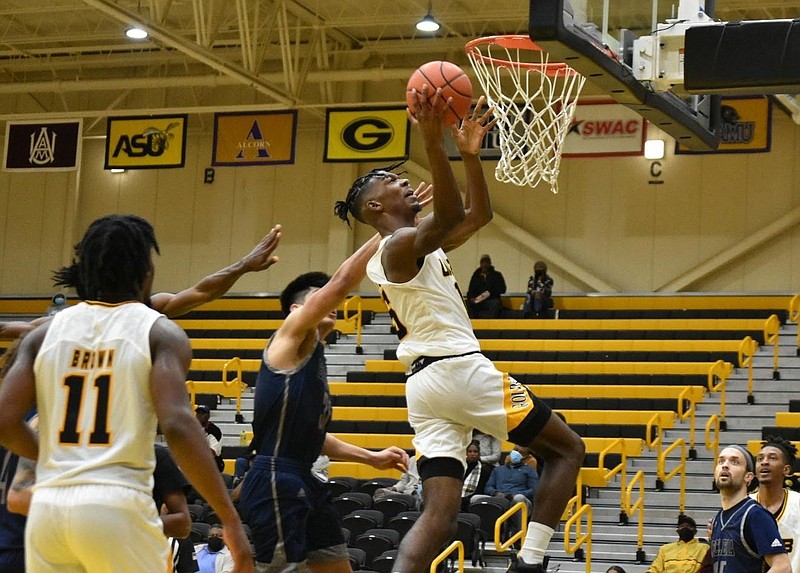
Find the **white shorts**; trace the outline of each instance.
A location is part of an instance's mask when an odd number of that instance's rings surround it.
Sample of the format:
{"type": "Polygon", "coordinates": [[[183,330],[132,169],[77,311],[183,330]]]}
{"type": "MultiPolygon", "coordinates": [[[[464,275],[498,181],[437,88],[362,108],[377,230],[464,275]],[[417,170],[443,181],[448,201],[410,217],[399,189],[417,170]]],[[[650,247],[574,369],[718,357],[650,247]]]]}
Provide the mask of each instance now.
{"type": "Polygon", "coordinates": [[[434,362],[409,377],[406,384],[406,391],[409,421],[415,432],[413,443],[418,456],[455,458],[465,465],[466,449],[472,439],[473,428],[503,440],[509,439],[509,433],[514,432],[513,440],[527,446],[550,416],[550,409],[535,397],[521,384],[507,374],[496,369],[491,361],[479,352],[462,356],[442,359],[434,362]],[[523,420],[526,428],[530,427],[532,431],[522,431],[523,420]],[[532,420],[535,411],[537,419],[541,413],[540,420],[532,420]]]}
{"type": "Polygon", "coordinates": [[[34,491],[25,533],[26,573],[140,573],[145,572],[166,573],[170,564],[169,543],[163,532],[153,498],[145,493],[127,487],[106,485],[81,485],[66,487],[42,488],[34,491]]]}

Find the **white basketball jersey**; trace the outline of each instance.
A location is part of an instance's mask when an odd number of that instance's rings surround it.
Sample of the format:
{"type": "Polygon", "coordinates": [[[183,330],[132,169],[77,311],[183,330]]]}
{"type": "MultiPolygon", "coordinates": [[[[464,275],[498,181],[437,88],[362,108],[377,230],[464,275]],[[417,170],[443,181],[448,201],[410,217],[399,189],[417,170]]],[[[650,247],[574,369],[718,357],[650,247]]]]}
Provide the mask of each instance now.
{"type": "MultiPolygon", "coordinates": [[[[789,555],[792,567],[792,571],[800,571],[800,550],[797,546],[800,541],[800,493],[789,489],[784,488],[784,501],[776,518],[780,534],[784,542],[786,550],[789,555]]],[[[749,495],[758,501],[758,495],[755,493],[749,495]]]]}
{"type": "Polygon", "coordinates": [[[443,250],[439,249],[425,256],[422,266],[414,278],[404,283],[393,283],[386,278],[381,259],[386,241],[392,236],[382,239],[377,251],[367,264],[367,275],[377,285],[386,304],[400,340],[397,352],[398,359],[408,368],[418,356],[441,356],[456,355],[481,350],[475,336],[452,268],[443,250]]]}
{"type": "Polygon", "coordinates": [[[37,488],[87,484],[122,485],[150,493],[155,462],[153,445],[157,422],[150,391],[151,359],[149,337],[154,322],[163,315],[140,303],[106,304],[94,302],[79,304],[54,315],[34,364],[39,422],[40,449],[37,468],[37,488]]]}

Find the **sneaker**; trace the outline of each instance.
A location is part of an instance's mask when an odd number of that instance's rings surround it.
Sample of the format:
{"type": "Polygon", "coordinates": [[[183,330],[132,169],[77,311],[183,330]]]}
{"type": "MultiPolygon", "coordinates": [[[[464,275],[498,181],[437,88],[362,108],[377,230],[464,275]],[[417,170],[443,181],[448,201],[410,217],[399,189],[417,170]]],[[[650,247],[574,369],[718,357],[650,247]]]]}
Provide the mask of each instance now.
{"type": "Polygon", "coordinates": [[[522,573],[554,573],[558,571],[560,567],[560,564],[553,569],[548,569],[550,557],[547,554],[544,558],[543,563],[537,564],[527,564],[521,557],[517,555],[511,561],[508,571],[511,573],[515,572],[522,573]]]}

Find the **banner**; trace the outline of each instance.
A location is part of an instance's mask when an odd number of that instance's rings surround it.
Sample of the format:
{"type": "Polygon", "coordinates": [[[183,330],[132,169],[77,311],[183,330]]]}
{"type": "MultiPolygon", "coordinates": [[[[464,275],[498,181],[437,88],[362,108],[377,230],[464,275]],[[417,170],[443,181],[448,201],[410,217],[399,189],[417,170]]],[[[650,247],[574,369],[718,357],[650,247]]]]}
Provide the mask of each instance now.
{"type": "Polygon", "coordinates": [[[166,168],[183,167],[185,161],[186,143],[186,131],[188,116],[184,115],[126,117],[109,117],[107,124],[107,130],[105,160],[105,169],[117,168],[132,169],[166,168]]]}
{"type": "Polygon", "coordinates": [[[646,133],[646,120],[636,112],[616,102],[579,102],[565,140],[562,157],[632,156],[642,155],[646,133]]]}
{"type": "Polygon", "coordinates": [[[328,109],[327,114],[324,162],[335,162],[395,161],[404,159],[408,156],[409,144],[409,125],[406,109],[401,108],[364,108],[356,110],[346,109],[328,109]]]}
{"type": "Polygon", "coordinates": [[[214,137],[212,150],[212,166],[246,166],[294,163],[297,122],[297,110],[273,112],[216,113],[214,117],[214,137]]]}
{"type": "Polygon", "coordinates": [[[5,144],[3,171],[69,171],[78,169],[81,156],[81,144],[82,120],[70,120],[68,121],[52,121],[48,122],[34,121],[6,122],[5,144]]]}
{"type": "Polygon", "coordinates": [[[762,94],[761,96],[721,96],[720,116],[721,122],[715,131],[722,141],[716,150],[697,151],[689,149],[676,143],[675,153],[680,154],[750,153],[767,152],[771,150],[771,129],[772,107],[770,97],[762,94]]]}

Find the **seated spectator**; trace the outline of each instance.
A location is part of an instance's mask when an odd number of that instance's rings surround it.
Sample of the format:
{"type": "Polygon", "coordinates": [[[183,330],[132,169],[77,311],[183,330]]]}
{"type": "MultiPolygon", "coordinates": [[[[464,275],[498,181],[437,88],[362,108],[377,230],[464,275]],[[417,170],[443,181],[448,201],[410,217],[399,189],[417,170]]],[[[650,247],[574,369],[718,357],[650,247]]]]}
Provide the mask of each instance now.
{"type": "Polygon", "coordinates": [[[223,537],[223,526],[219,524],[213,524],[209,530],[207,543],[195,547],[197,562],[199,569],[199,573],[232,573],[234,566],[234,562],[230,551],[226,546],[223,537]]]}
{"type": "Polygon", "coordinates": [[[420,479],[417,470],[416,456],[410,455],[409,460],[408,469],[395,484],[389,487],[376,489],[373,495],[373,500],[376,501],[387,495],[394,493],[401,493],[413,496],[415,499],[417,509],[420,504],[420,498],[419,493],[420,479]]]}
{"type": "Polygon", "coordinates": [[[462,492],[461,511],[465,512],[469,510],[469,505],[474,495],[483,495],[485,492],[485,487],[494,468],[491,464],[482,461],[480,446],[478,440],[473,440],[466,449],[466,467],[462,492]]]}
{"type": "Polygon", "coordinates": [[[527,287],[526,298],[523,308],[523,318],[552,318],[551,309],[553,308],[552,291],[554,283],[553,279],[547,274],[547,265],[542,261],[537,261],[534,265],[534,275],[530,276],[527,287]]]}
{"type": "Polygon", "coordinates": [[[695,573],[699,571],[710,546],[695,539],[697,528],[694,519],[685,515],[679,515],[678,520],[677,531],[679,540],[661,546],[655,558],[648,569],[648,573],[695,573]]]}
{"type": "Polygon", "coordinates": [[[207,441],[209,446],[213,453],[218,468],[221,473],[224,469],[224,461],[221,456],[222,448],[222,433],[219,427],[210,421],[210,410],[208,406],[201,404],[196,407],[195,411],[197,419],[205,431],[207,441]]]}
{"type": "Polygon", "coordinates": [[[626,571],[621,567],[616,565],[612,565],[607,569],[606,573],[626,573],[626,571]]]}
{"type": "MultiPolygon", "coordinates": [[[[520,446],[516,446],[506,458],[505,463],[494,468],[485,488],[485,494],[489,496],[502,497],[509,500],[513,503],[524,502],[528,509],[528,516],[530,516],[533,508],[533,500],[538,480],[538,475],[536,471],[524,462],[524,457],[520,446]]],[[[474,496],[473,500],[480,499],[480,496],[474,496]]]]}
{"type": "Polygon", "coordinates": [[[52,305],[47,308],[46,312],[46,316],[52,316],[56,314],[67,307],[67,300],[66,296],[62,293],[58,293],[52,297],[52,305]]]}
{"type": "Polygon", "coordinates": [[[506,292],[506,285],[503,275],[492,266],[491,259],[487,253],[481,256],[479,268],[475,270],[471,278],[467,294],[467,309],[470,317],[480,319],[491,319],[500,317],[502,306],[501,295],[506,292]]]}
{"type": "Polygon", "coordinates": [[[496,466],[499,462],[501,454],[501,443],[499,439],[493,436],[483,433],[476,429],[473,429],[473,440],[477,442],[480,450],[480,460],[493,466],[496,466]]]}

